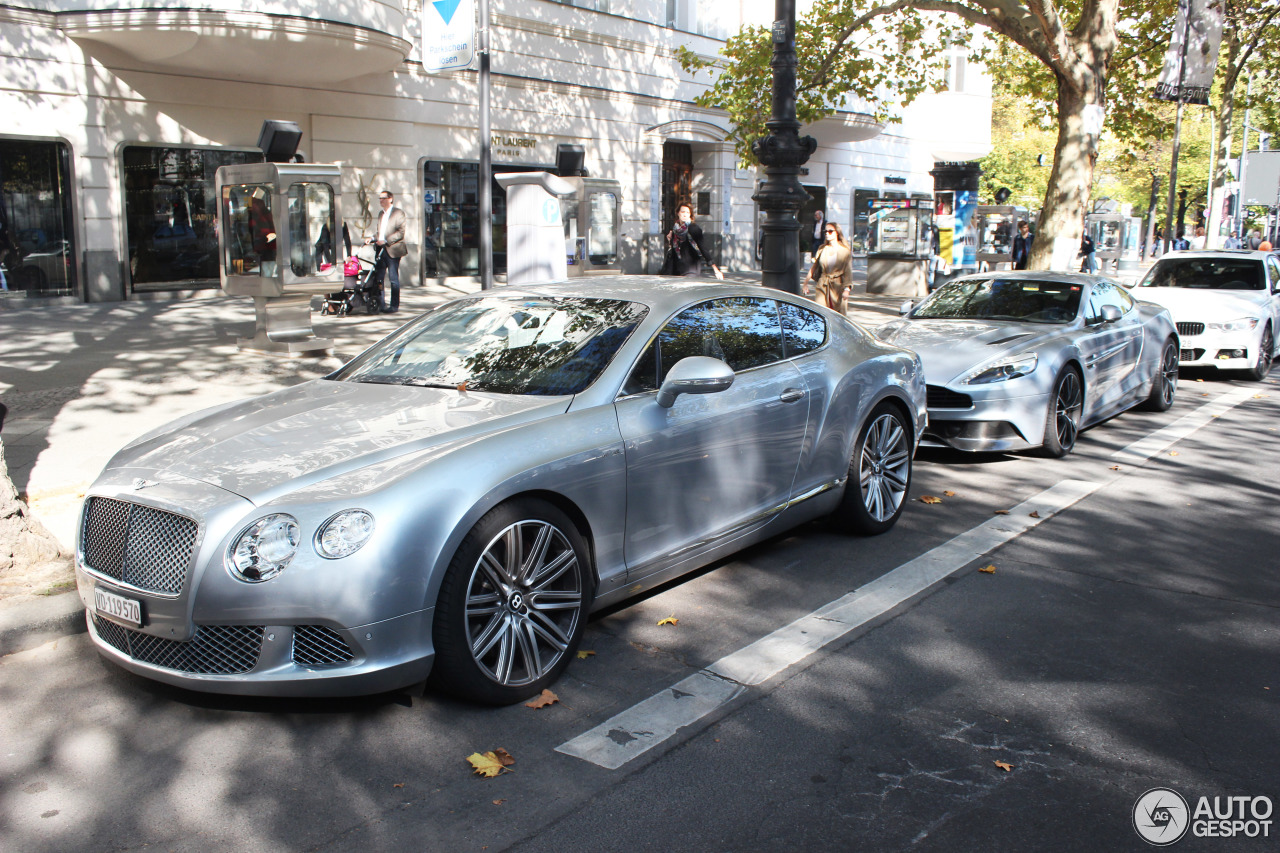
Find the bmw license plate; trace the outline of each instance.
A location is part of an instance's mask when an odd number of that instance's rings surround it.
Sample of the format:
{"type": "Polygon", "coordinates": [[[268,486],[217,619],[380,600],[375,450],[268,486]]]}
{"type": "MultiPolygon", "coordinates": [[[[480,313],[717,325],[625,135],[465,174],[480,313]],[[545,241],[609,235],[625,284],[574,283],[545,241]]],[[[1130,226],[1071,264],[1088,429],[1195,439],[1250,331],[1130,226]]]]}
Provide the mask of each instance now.
{"type": "Polygon", "coordinates": [[[139,601],[122,597],[95,587],[94,592],[94,601],[95,609],[98,614],[113,620],[130,624],[136,627],[141,627],[141,606],[139,601]]]}

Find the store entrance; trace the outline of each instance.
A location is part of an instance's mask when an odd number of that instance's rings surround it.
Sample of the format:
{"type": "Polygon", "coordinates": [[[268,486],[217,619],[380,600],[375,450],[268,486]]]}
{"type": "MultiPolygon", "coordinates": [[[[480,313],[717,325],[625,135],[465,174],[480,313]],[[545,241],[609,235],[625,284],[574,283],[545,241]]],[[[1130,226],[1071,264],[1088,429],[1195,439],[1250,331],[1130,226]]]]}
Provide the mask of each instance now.
{"type": "Polygon", "coordinates": [[[661,234],[666,234],[675,226],[677,207],[682,204],[692,204],[692,186],[693,164],[692,146],[687,143],[665,141],[663,147],[662,182],[661,200],[662,208],[661,234]]]}
{"type": "Polygon", "coordinates": [[[72,296],[76,293],[76,248],[72,224],[70,166],[70,149],[65,143],[0,139],[0,298],[72,296]]]}

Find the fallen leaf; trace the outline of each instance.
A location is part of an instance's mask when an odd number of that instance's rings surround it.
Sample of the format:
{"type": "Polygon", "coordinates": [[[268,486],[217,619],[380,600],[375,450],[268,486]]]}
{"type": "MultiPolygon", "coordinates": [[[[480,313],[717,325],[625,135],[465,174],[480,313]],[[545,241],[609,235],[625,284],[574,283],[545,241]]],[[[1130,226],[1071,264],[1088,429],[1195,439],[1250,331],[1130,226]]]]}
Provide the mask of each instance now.
{"type": "Polygon", "coordinates": [[[1172,456],[1177,456],[1180,454],[1176,451],[1170,451],[1169,455],[1172,456]]]}
{"type": "Polygon", "coordinates": [[[660,620],[657,623],[658,626],[671,625],[675,625],[678,623],[678,619],[673,614],[660,620]]]}
{"type": "Polygon", "coordinates": [[[1038,512],[1039,511],[1031,511],[1033,512],[1029,513],[1029,517],[1038,519],[1040,516],[1038,512]]]}
{"type": "Polygon", "coordinates": [[[546,707],[559,701],[558,696],[553,692],[548,689],[544,689],[539,695],[529,702],[525,703],[526,707],[537,709],[546,707]]]}
{"type": "Polygon", "coordinates": [[[920,498],[921,502],[928,504],[940,504],[942,501],[942,499],[938,497],[930,495],[925,495],[920,498]]]}
{"type": "Polygon", "coordinates": [[[983,573],[992,574],[996,573],[996,567],[993,565],[989,565],[981,568],[978,571],[983,573]]]}
{"type": "Polygon", "coordinates": [[[394,783],[392,788],[404,788],[404,783],[394,783]]]}
{"type": "Polygon", "coordinates": [[[506,771],[509,766],[515,762],[513,758],[505,749],[499,748],[493,751],[484,753],[474,753],[466,759],[473,767],[476,774],[486,778],[492,778],[506,771]]]}
{"type": "Polygon", "coordinates": [[[466,383],[465,381],[457,386],[457,390],[460,392],[465,393],[467,389],[466,387],[466,383]]]}
{"type": "Polygon", "coordinates": [[[1120,466],[1116,465],[1117,466],[1111,466],[1111,470],[1116,471],[1117,471],[1121,470],[1120,466]]]}
{"type": "Polygon", "coordinates": [[[1204,382],[1204,379],[1200,378],[1195,380],[1197,381],[1195,382],[1204,382]]]}
{"type": "Polygon", "coordinates": [[[1007,515],[1011,512],[1009,510],[1001,509],[999,510],[995,510],[993,514],[1002,515],[1007,515]]]}
{"type": "Polygon", "coordinates": [[[577,655],[578,659],[586,659],[592,656],[596,656],[596,652],[593,650],[578,650],[577,655]]]}
{"type": "Polygon", "coordinates": [[[944,491],[943,494],[946,497],[955,497],[956,493],[953,491],[944,491]]]}
{"type": "Polygon", "coordinates": [[[506,802],[506,798],[502,799],[497,799],[492,801],[492,804],[496,806],[501,805],[506,802]]]}
{"type": "Polygon", "coordinates": [[[994,765],[1006,772],[1010,772],[1014,766],[1008,763],[999,761],[995,761],[994,765]]]}

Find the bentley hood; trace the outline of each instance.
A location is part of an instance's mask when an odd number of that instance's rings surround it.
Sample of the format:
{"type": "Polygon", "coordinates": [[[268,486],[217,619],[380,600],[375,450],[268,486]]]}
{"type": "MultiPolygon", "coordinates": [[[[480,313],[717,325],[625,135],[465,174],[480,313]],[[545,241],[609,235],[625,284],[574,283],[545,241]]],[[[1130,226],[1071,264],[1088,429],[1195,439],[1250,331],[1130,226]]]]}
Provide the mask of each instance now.
{"type": "Polygon", "coordinates": [[[467,440],[565,412],[572,398],[500,395],[421,387],[315,380],[281,391],[188,416],[144,436],[124,448],[109,462],[108,469],[134,468],[141,474],[173,474],[215,485],[260,504],[281,494],[352,470],[457,441],[467,440]]]}
{"type": "Polygon", "coordinates": [[[880,339],[915,351],[920,355],[928,384],[947,385],[979,366],[1003,355],[1014,355],[1034,349],[1044,339],[1060,331],[1060,326],[967,320],[903,320],[894,321],[875,330],[880,339]]]}
{"type": "Polygon", "coordinates": [[[1269,296],[1267,290],[1245,291],[1236,291],[1171,287],[1144,287],[1132,289],[1131,293],[1136,299],[1153,303],[1167,308],[1175,322],[1220,322],[1255,316],[1263,312],[1269,296]]]}

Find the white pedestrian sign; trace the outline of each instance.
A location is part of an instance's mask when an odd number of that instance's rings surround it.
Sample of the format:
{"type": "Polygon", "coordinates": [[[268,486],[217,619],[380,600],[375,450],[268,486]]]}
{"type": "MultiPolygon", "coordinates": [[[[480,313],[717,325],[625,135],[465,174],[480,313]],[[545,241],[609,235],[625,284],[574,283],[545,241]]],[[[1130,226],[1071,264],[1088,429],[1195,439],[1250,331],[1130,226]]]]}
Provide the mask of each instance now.
{"type": "Polygon", "coordinates": [[[470,67],[476,54],[477,31],[476,26],[475,0],[427,0],[423,5],[423,34],[422,59],[424,70],[431,72],[451,71],[470,67]]]}

